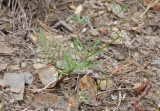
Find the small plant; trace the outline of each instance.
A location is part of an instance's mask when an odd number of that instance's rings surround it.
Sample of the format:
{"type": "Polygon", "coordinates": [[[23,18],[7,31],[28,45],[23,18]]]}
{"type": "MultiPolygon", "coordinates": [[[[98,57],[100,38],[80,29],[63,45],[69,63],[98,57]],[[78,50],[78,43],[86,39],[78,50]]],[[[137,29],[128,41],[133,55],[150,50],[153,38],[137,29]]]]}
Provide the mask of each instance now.
{"type": "MultiPolygon", "coordinates": [[[[95,63],[95,62],[90,60],[89,58],[94,56],[102,52],[104,48],[105,48],[112,43],[120,38],[123,38],[124,35],[123,35],[116,30],[115,30],[113,34],[111,35],[115,38],[111,42],[107,44],[98,50],[96,52],[95,50],[98,46],[100,42],[100,40],[98,40],[92,45],[91,41],[89,41],[89,47],[87,48],[85,48],[78,38],[78,35],[76,38],[74,42],[75,43],[70,42],[66,50],[62,50],[62,58],[63,58],[61,62],[60,63],[60,67],[57,67],[55,60],[56,56],[57,53],[61,50],[63,42],[59,45],[57,46],[56,50],[55,50],[51,53],[50,54],[50,49],[54,46],[55,48],[56,44],[56,41],[49,46],[47,47],[46,37],[41,30],[41,38],[43,45],[39,47],[49,55],[48,61],[52,62],[56,69],[59,75],[58,74],[58,79],[59,79],[56,84],[57,85],[61,83],[65,77],[66,77],[71,74],[74,70],[78,69],[78,70],[82,71],[83,68],[87,68],[96,66],[96,65],[100,63],[95,63]]],[[[107,78],[106,81],[107,83],[107,78]]]]}
{"type": "Polygon", "coordinates": [[[78,14],[74,14],[72,17],[72,19],[76,21],[78,23],[88,23],[89,21],[90,20],[86,17],[82,17],[78,14]]]}
{"type": "MultiPolygon", "coordinates": [[[[103,75],[102,75],[98,84],[97,85],[97,92],[99,90],[102,79],[103,75]]],[[[105,73],[105,76],[106,86],[109,78],[107,75],[107,70],[105,73]]]]}
{"type": "MultiPolygon", "coordinates": [[[[100,63],[95,63],[92,61],[86,58],[87,57],[93,53],[95,48],[97,48],[97,47],[100,42],[100,40],[96,41],[94,45],[89,41],[89,47],[87,48],[84,47],[78,38],[78,35],[76,38],[74,42],[74,44],[72,44],[72,42],[69,43],[67,48],[66,50],[62,50],[62,58],[63,58],[61,62],[60,63],[60,67],[57,67],[56,64],[55,60],[56,54],[60,51],[63,42],[58,46],[56,50],[51,53],[50,54],[50,49],[54,46],[56,46],[56,42],[53,43],[48,47],[47,48],[46,37],[41,30],[41,38],[43,45],[44,46],[41,46],[39,45],[40,48],[49,55],[48,61],[52,62],[56,69],[59,75],[59,79],[60,78],[64,75],[68,75],[73,72],[73,71],[77,69],[81,71],[82,71],[83,68],[87,68],[96,66],[96,65],[100,63]],[[79,57],[85,59],[80,60],[79,57]],[[74,48],[72,47],[71,46],[71,45],[75,47],[74,48]]],[[[94,56],[100,53],[100,51],[92,55],[93,56],[94,56]]]]}
{"type": "MultiPolygon", "coordinates": [[[[129,5],[125,5],[121,7],[121,10],[116,10],[117,14],[118,14],[126,9],[129,5]]],[[[115,8],[117,4],[114,2],[112,4],[115,9],[117,8],[115,8]]]]}

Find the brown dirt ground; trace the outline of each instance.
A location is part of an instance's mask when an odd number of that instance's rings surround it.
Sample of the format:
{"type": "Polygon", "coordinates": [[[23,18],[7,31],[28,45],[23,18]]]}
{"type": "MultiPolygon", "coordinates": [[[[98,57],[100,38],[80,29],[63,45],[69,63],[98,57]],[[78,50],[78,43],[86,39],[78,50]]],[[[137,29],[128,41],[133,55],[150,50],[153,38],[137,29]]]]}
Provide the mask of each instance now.
{"type": "MultiPolygon", "coordinates": [[[[6,44],[6,46],[10,47],[15,51],[11,54],[0,54],[0,64],[9,63],[6,69],[0,72],[0,78],[2,79],[4,74],[8,72],[32,72],[34,79],[32,86],[25,86],[24,100],[12,102],[11,92],[1,87],[0,88],[0,102],[3,105],[2,110],[9,111],[26,111],[30,110],[49,111],[49,108],[55,109],[44,104],[38,105],[32,104],[36,96],[30,89],[31,87],[38,88],[44,87],[38,78],[36,78],[36,71],[33,67],[33,62],[48,57],[45,53],[41,51],[29,37],[29,34],[33,34],[35,33],[39,34],[40,28],[43,30],[47,37],[47,43],[49,44],[61,35],[62,38],[57,39],[59,43],[64,40],[65,40],[64,46],[77,35],[78,35],[81,42],[87,47],[89,38],[93,43],[98,39],[102,39],[99,48],[108,43],[111,39],[112,28],[116,27],[120,30],[125,30],[132,41],[132,47],[128,47],[122,44],[115,43],[105,48],[103,52],[94,58],[95,62],[100,60],[101,64],[91,69],[94,73],[89,74],[97,83],[101,76],[107,70],[107,75],[119,68],[108,81],[107,87],[103,90],[99,90],[96,96],[96,100],[102,104],[96,106],[88,104],[82,103],[79,104],[79,111],[135,111],[135,108],[131,105],[131,101],[138,97],[136,96],[134,86],[142,85],[147,81],[151,82],[152,88],[146,97],[140,101],[139,106],[148,109],[157,110],[160,106],[160,60],[158,65],[154,65],[150,63],[160,58],[160,11],[152,9],[148,10],[147,11],[141,20],[134,18],[133,19],[135,12],[143,12],[148,8],[143,4],[143,0],[115,0],[117,4],[128,5],[124,12],[126,18],[119,18],[109,10],[113,3],[109,0],[60,0],[49,2],[42,0],[33,1],[29,0],[1,0],[0,9],[0,27],[1,35],[0,42],[6,44]],[[83,9],[81,15],[89,18],[90,23],[77,23],[73,20],[71,18],[75,10],[69,7],[72,5],[76,7],[82,3],[83,9]],[[64,21],[74,29],[72,33],[62,27],[54,28],[52,27],[60,20],[64,21]],[[24,61],[27,65],[25,68],[20,68],[16,69],[10,66],[18,66],[24,61]],[[39,20],[52,29],[45,30],[44,26],[40,24],[37,20],[39,20]],[[96,31],[96,34],[91,32],[92,28],[96,31]],[[104,30],[104,34],[99,32],[100,29],[104,30]],[[119,51],[118,56],[114,51],[119,51]],[[53,35],[54,32],[58,35],[53,35]],[[87,30],[84,33],[83,30],[87,30]]],[[[53,94],[54,93],[65,94],[62,92],[68,92],[74,95],[78,95],[79,93],[77,88],[79,84],[79,81],[85,74],[75,74],[67,78],[56,90],[52,89],[40,92],[53,94]]]]}

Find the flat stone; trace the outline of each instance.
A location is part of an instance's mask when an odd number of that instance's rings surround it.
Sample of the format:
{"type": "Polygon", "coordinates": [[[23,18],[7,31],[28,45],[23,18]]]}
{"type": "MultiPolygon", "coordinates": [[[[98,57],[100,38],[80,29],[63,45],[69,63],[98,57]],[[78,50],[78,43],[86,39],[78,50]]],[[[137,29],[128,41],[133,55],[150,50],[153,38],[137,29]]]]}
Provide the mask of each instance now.
{"type": "Polygon", "coordinates": [[[28,72],[23,72],[25,73],[19,73],[21,74],[15,73],[6,73],[4,74],[4,78],[2,79],[0,79],[0,86],[5,87],[9,87],[10,90],[13,94],[14,99],[17,100],[23,100],[23,95],[25,86],[25,82],[27,84],[31,84],[33,82],[33,78],[32,74],[28,72]]]}
{"type": "MultiPolygon", "coordinates": [[[[78,111],[79,104],[78,99],[77,99],[73,97],[69,97],[59,96],[51,94],[46,94],[48,93],[42,94],[44,93],[38,93],[40,94],[35,94],[34,99],[36,100],[33,102],[38,103],[38,105],[42,106],[42,105],[46,107],[54,107],[54,108],[59,110],[57,111],[78,111]]],[[[37,105],[36,106],[37,108],[37,105]]]]}
{"type": "Polygon", "coordinates": [[[58,73],[55,68],[54,66],[47,66],[43,67],[37,70],[39,77],[41,81],[45,86],[52,82],[53,82],[50,86],[48,87],[54,87],[54,84],[55,86],[57,79],[58,81],[58,73]],[[54,82],[52,81],[56,81],[54,82]]]}
{"type": "Polygon", "coordinates": [[[23,100],[23,96],[25,84],[25,80],[24,75],[15,73],[5,73],[4,76],[4,80],[9,84],[11,92],[13,92],[14,99],[17,100],[23,100]]]}

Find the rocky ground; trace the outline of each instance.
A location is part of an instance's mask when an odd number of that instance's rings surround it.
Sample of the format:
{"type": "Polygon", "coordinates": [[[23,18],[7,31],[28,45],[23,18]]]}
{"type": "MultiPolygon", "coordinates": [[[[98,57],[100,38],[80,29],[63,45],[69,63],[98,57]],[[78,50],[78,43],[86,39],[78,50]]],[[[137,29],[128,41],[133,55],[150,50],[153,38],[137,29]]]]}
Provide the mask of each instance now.
{"type": "MultiPolygon", "coordinates": [[[[25,0],[1,0],[0,3],[0,111],[83,111],[133,111],[137,110],[142,111],[156,111],[160,110],[160,27],[160,4],[159,0],[74,0],[39,0],[35,1],[25,0]],[[68,76],[66,76],[64,80],[57,84],[58,73],[55,68],[60,66],[63,59],[63,55],[62,51],[66,50],[68,45],[71,44],[71,49],[69,50],[75,49],[74,42],[77,36],[86,50],[90,43],[93,45],[97,40],[101,40],[99,44],[94,50],[95,51],[101,48],[113,40],[113,33],[115,29],[120,31],[118,33],[126,32],[124,40],[119,39],[105,48],[102,52],[94,57],[88,58],[92,61],[101,63],[96,66],[89,68],[85,68],[81,71],[75,70],[68,76]],[[50,51],[46,52],[40,47],[44,45],[45,38],[41,38],[43,34],[46,36],[46,45],[47,47],[55,41],[57,41],[50,51]],[[58,49],[61,43],[62,43],[60,50],[55,56],[54,61],[46,61],[50,57],[49,53],[58,49]],[[100,86],[97,91],[97,87],[101,80],[100,86]],[[75,16],[75,14],[79,15],[81,16],[75,16]]],[[[82,60],[83,56],[78,56],[76,60],[82,60]]],[[[74,57],[74,53],[70,53],[70,57],[74,57]]],[[[66,61],[61,64],[67,65],[66,61]]],[[[59,71],[66,68],[61,67],[59,71]]]]}

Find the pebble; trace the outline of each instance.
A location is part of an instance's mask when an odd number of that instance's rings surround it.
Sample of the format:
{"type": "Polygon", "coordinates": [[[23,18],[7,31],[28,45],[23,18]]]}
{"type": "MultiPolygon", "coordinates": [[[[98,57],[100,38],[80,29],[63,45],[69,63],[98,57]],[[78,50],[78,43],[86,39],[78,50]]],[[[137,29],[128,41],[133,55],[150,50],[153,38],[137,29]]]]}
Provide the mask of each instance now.
{"type": "Polygon", "coordinates": [[[94,36],[98,36],[99,34],[99,32],[95,29],[91,30],[90,33],[94,36]]]}
{"type": "Polygon", "coordinates": [[[26,68],[27,64],[26,62],[22,62],[21,61],[20,66],[22,69],[26,68]]]}

